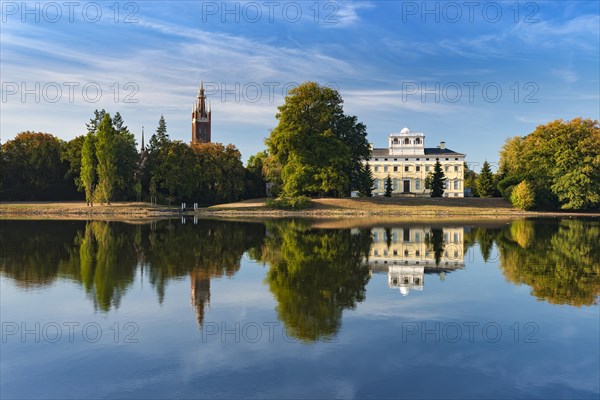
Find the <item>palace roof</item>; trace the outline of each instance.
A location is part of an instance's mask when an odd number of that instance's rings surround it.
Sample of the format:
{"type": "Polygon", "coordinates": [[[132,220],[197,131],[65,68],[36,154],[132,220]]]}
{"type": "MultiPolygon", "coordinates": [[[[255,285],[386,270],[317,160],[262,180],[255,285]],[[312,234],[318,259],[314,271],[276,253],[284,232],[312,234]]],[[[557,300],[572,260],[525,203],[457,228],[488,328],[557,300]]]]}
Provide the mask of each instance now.
{"type": "MultiPolygon", "coordinates": [[[[424,148],[424,156],[431,155],[446,155],[454,157],[459,156],[465,156],[465,154],[459,153],[447,148],[424,148]]],[[[395,158],[418,157],[423,155],[406,155],[390,154],[390,148],[372,148],[372,158],[377,157],[393,157],[395,158]]]]}

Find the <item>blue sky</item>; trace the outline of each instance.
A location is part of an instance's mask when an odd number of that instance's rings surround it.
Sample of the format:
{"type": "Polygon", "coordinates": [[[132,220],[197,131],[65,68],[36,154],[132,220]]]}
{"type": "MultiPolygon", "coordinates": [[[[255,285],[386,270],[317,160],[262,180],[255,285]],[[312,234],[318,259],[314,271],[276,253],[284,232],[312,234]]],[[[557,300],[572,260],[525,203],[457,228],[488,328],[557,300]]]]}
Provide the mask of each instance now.
{"type": "Polygon", "coordinates": [[[406,2],[392,1],[286,2],[158,1],[122,2],[27,3],[3,1],[0,43],[2,94],[0,127],[2,143],[24,130],[50,132],[66,140],[85,133],[85,125],[97,107],[121,112],[129,129],[140,139],[142,125],[148,137],[156,128],[161,113],[165,116],[170,137],[188,142],[191,137],[191,108],[201,79],[207,84],[213,112],[213,141],[236,144],[245,159],[264,148],[264,139],[276,124],[277,106],[283,103],[284,87],[309,80],[336,87],[343,97],[345,113],[356,115],[367,127],[370,142],[376,147],[385,147],[387,135],[406,127],[426,134],[426,146],[433,147],[444,139],[450,149],[465,153],[476,170],[484,159],[497,163],[499,150],[507,137],[528,134],[538,125],[557,119],[571,119],[578,116],[600,119],[600,1],[557,2],[406,2]]]}

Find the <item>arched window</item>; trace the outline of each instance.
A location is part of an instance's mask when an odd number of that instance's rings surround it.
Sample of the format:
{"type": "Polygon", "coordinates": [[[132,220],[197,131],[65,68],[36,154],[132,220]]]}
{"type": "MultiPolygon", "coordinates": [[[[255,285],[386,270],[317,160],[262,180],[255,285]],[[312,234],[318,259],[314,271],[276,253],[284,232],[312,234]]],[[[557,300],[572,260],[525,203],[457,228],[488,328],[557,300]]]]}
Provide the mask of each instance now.
{"type": "Polygon", "coordinates": [[[404,144],[409,144],[410,142],[408,138],[405,138],[404,140],[404,144]]]}
{"type": "Polygon", "coordinates": [[[393,139],[393,144],[398,144],[398,139],[396,138],[393,139]]]}
{"type": "Polygon", "coordinates": [[[420,138],[416,138],[418,139],[415,139],[415,144],[421,144],[421,142],[420,138]]]}

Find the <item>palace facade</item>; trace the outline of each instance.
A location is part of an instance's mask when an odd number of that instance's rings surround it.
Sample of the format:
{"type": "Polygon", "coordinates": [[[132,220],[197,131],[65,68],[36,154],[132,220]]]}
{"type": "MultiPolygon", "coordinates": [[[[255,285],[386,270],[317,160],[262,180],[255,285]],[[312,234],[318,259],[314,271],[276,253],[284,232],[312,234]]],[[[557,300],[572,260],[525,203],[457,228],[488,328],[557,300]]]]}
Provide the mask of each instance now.
{"type": "Polygon", "coordinates": [[[429,196],[431,191],[425,188],[425,179],[434,169],[435,163],[439,161],[446,177],[444,197],[464,197],[464,167],[465,155],[446,148],[445,142],[441,142],[439,146],[432,148],[425,148],[425,135],[421,133],[411,132],[408,128],[404,128],[400,133],[391,133],[388,138],[388,148],[372,148],[372,157],[369,161],[375,181],[373,195],[378,196],[384,196],[386,181],[388,174],[392,180],[393,188],[393,195],[429,196]]]}

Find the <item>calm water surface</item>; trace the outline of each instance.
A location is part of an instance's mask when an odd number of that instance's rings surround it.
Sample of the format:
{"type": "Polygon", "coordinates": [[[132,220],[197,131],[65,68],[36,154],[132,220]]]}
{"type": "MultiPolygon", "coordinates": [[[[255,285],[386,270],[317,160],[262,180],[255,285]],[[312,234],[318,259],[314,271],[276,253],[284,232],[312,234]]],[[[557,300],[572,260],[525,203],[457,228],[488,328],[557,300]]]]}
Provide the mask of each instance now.
{"type": "Polygon", "coordinates": [[[598,398],[600,394],[600,219],[570,219],[495,221],[476,223],[415,222],[389,224],[292,220],[257,223],[188,219],[139,224],[97,221],[1,221],[0,302],[2,329],[0,376],[0,398],[566,398],[598,398]]]}

